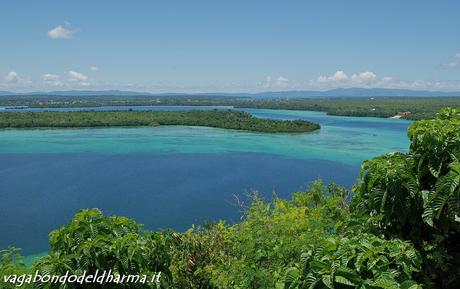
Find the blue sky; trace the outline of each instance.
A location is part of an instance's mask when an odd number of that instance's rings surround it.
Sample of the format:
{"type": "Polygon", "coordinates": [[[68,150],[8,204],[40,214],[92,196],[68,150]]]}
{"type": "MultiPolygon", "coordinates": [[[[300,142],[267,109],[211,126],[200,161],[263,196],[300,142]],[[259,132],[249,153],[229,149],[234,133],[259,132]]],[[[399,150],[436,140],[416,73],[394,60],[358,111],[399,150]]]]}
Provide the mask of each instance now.
{"type": "Polygon", "coordinates": [[[123,89],[158,92],[251,91],[302,89],[322,90],[339,87],[385,87],[442,90],[460,90],[460,1],[389,0],[385,1],[331,1],[272,1],[268,0],[194,1],[88,1],[25,1],[2,1],[0,6],[0,90],[27,91],[38,90],[87,89],[123,89]]]}

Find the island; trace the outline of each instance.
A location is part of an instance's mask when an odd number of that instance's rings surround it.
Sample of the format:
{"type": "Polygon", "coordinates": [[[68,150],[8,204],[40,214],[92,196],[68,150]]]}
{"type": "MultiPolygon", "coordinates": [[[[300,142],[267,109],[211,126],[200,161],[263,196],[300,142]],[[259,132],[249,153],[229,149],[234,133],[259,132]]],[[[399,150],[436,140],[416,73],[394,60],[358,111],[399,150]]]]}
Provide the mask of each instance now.
{"type": "Polygon", "coordinates": [[[4,112],[0,113],[0,128],[76,128],[99,127],[122,127],[145,126],[177,125],[188,126],[200,126],[217,128],[241,130],[268,133],[300,133],[311,132],[320,129],[320,125],[315,123],[303,120],[278,120],[257,118],[246,112],[234,110],[219,110],[166,111],[89,111],[67,112],[4,112]]]}

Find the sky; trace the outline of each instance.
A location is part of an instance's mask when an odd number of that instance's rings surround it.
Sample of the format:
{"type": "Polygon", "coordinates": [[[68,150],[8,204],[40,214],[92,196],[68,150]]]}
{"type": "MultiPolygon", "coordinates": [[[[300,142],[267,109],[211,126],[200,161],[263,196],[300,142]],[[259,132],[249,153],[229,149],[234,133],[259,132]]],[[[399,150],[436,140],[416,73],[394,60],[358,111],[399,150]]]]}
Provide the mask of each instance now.
{"type": "Polygon", "coordinates": [[[460,0],[388,0],[384,1],[362,0],[283,1],[259,0],[224,0],[112,1],[104,0],[56,1],[1,0],[0,5],[0,90],[16,91],[93,90],[113,89],[156,92],[246,92],[292,90],[323,90],[345,87],[398,88],[449,91],[460,91],[460,0]]]}

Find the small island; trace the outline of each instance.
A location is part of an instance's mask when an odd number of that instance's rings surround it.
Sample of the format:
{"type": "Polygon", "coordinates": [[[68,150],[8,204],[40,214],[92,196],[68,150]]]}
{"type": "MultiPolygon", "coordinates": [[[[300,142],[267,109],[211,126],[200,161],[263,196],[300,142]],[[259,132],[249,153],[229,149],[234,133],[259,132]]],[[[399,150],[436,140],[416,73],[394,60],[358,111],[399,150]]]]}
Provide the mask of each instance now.
{"type": "Polygon", "coordinates": [[[241,111],[229,110],[192,110],[190,111],[90,111],[68,112],[4,112],[0,113],[0,128],[77,128],[100,127],[122,127],[145,126],[175,125],[190,126],[201,126],[217,128],[241,130],[257,132],[272,133],[298,133],[311,132],[319,129],[321,125],[303,120],[276,120],[256,118],[249,113],[241,111]]]}

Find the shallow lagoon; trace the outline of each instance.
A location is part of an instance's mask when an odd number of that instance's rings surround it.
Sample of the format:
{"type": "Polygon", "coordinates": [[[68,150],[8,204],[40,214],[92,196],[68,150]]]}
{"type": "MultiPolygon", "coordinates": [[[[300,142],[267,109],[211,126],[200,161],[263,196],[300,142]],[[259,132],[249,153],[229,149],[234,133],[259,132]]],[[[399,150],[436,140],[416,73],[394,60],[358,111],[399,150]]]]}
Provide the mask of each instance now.
{"type": "Polygon", "coordinates": [[[256,116],[283,119],[305,119],[320,123],[322,127],[320,131],[307,134],[265,134],[199,127],[113,128],[55,130],[0,130],[0,217],[0,247],[13,245],[24,248],[27,254],[47,250],[47,234],[53,229],[67,222],[78,209],[98,207],[106,213],[132,217],[150,229],[158,229],[170,227],[180,230],[205,220],[227,219],[231,222],[239,219],[239,209],[235,207],[233,195],[244,195],[249,191],[256,190],[269,197],[274,190],[280,197],[288,197],[291,192],[303,189],[316,178],[335,181],[340,184],[350,187],[357,177],[361,162],[374,156],[391,151],[407,151],[409,143],[405,133],[410,122],[401,120],[328,116],[318,112],[283,111],[247,109],[256,116]]]}

